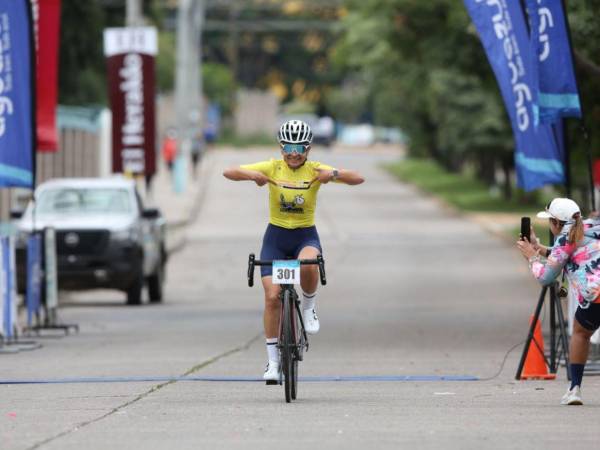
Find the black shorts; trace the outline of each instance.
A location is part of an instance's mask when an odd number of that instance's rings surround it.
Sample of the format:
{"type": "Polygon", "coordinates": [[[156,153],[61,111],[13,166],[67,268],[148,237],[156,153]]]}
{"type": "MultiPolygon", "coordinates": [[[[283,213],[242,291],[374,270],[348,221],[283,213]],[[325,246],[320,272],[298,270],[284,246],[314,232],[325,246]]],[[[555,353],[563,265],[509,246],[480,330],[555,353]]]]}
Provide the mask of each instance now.
{"type": "Polygon", "coordinates": [[[575,317],[581,326],[590,331],[596,331],[600,326],[600,303],[591,303],[588,308],[585,309],[580,306],[578,306],[575,317]]]}
{"type": "MultiPolygon", "coordinates": [[[[262,260],[282,260],[288,258],[297,258],[300,252],[304,247],[311,246],[317,248],[321,254],[322,250],[318,233],[315,226],[293,229],[289,229],[269,224],[265,233],[260,258],[262,260]]],[[[261,277],[272,276],[272,267],[270,266],[261,266],[261,277]]]]}

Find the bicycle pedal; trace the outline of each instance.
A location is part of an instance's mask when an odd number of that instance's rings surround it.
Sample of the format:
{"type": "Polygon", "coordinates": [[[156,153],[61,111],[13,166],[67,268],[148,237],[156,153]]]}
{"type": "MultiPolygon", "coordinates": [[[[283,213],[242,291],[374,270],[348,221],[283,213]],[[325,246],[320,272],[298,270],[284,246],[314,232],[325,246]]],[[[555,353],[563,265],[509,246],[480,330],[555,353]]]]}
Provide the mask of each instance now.
{"type": "Polygon", "coordinates": [[[266,385],[277,385],[280,383],[276,380],[267,380],[266,383],[266,385]]]}

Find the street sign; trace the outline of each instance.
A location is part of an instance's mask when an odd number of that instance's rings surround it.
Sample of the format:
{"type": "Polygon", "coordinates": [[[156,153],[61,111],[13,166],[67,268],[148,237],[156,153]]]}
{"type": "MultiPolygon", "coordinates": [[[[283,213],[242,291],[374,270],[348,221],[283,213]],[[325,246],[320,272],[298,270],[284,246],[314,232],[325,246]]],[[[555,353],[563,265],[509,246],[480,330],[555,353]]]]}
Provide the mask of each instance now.
{"type": "Polygon", "coordinates": [[[107,58],[109,93],[112,115],[113,169],[114,173],[141,174],[151,175],[156,172],[155,127],[155,56],[157,52],[157,33],[154,27],[137,27],[135,28],[109,28],[104,31],[104,51],[107,58]]]}

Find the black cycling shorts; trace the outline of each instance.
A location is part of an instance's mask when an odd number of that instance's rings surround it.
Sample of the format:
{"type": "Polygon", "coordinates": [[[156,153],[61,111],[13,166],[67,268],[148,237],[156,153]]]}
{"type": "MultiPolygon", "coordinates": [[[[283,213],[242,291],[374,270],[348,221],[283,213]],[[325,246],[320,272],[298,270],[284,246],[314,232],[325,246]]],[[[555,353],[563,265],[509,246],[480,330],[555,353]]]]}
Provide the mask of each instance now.
{"type": "Polygon", "coordinates": [[[600,303],[591,303],[588,308],[585,309],[580,306],[578,306],[575,317],[581,326],[590,331],[596,331],[600,326],[600,303]]]}
{"type": "MultiPolygon", "coordinates": [[[[305,247],[309,246],[317,248],[321,254],[322,252],[319,235],[315,226],[293,229],[289,229],[269,224],[264,235],[260,258],[262,260],[283,260],[289,258],[297,258],[301,250],[305,247]]],[[[261,266],[261,277],[272,276],[272,266],[261,266]]]]}

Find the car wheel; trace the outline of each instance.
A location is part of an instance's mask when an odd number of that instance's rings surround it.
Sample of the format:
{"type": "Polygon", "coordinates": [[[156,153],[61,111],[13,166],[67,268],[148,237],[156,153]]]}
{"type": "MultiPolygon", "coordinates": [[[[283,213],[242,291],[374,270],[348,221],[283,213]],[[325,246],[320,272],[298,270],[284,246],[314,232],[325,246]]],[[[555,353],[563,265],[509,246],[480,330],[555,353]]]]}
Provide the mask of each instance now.
{"type": "Polygon", "coordinates": [[[158,303],[162,302],[163,298],[163,292],[164,270],[164,265],[162,261],[159,263],[155,273],[148,278],[148,284],[149,298],[151,303],[158,303]]]}
{"type": "Polygon", "coordinates": [[[140,271],[139,275],[130,287],[126,290],[127,298],[127,305],[140,305],[142,302],[143,278],[142,272],[140,271]]]}

